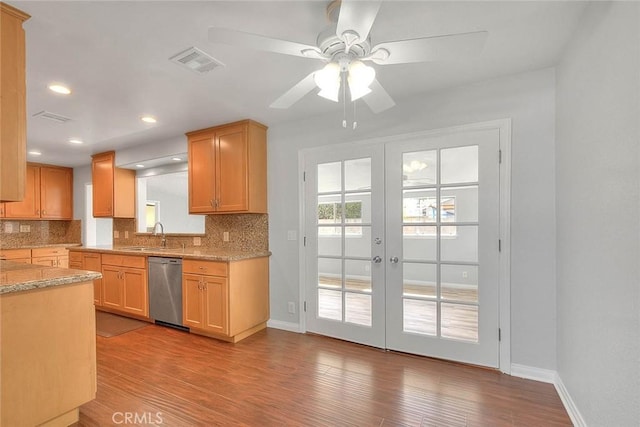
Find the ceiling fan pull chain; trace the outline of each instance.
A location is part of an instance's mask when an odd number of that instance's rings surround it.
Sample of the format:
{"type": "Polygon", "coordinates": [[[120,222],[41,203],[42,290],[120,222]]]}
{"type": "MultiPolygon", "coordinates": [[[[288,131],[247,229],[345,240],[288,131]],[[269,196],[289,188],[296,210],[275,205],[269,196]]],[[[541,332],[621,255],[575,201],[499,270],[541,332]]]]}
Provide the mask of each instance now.
{"type": "Polygon", "coordinates": [[[356,102],[358,101],[353,101],[354,108],[353,111],[353,119],[352,128],[354,131],[357,127],[356,112],[356,102]]]}
{"type": "Polygon", "coordinates": [[[341,83],[343,94],[342,98],[343,102],[343,120],[342,124],[345,129],[347,128],[346,111],[346,96],[345,73],[341,71],[341,78],[342,82],[341,83]]]}

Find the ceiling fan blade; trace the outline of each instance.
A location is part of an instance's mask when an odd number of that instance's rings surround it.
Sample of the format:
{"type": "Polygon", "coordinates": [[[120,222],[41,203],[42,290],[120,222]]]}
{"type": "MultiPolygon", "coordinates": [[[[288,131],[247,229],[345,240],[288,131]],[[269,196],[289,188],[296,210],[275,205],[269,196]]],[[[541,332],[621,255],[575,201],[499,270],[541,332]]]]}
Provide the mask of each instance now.
{"type": "Polygon", "coordinates": [[[348,44],[351,44],[366,40],[376,17],[381,4],[381,0],[375,1],[366,1],[342,0],[337,25],[336,34],[348,44]],[[357,33],[358,39],[351,41],[344,37],[345,32],[353,32],[357,33]]]}
{"type": "Polygon", "coordinates": [[[372,48],[372,52],[369,59],[378,64],[383,65],[448,60],[464,59],[479,54],[482,50],[488,36],[488,31],[474,32],[439,36],[380,43],[372,48]],[[380,48],[388,51],[388,57],[384,54],[380,55],[380,48]]]}
{"type": "Polygon", "coordinates": [[[312,72],[277,99],[270,105],[271,108],[284,109],[288,108],[294,104],[314,89],[317,88],[314,79],[314,72],[312,72]]]}
{"type": "Polygon", "coordinates": [[[396,105],[392,98],[390,96],[375,78],[370,86],[371,92],[363,97],[363,100],[374,113],[379,113],[392,107],[396,105]]]}
{"type": "Polygon", "coordinates": [[[208,38],[210,42],[250,48],[265,51],[296,56],[313,58],[318,59],[325,59],[321,54],[319,49],[315,46],[267,37],[260,35],[222,28],[214,27],[210,27],[208,31],[208,38]]]}

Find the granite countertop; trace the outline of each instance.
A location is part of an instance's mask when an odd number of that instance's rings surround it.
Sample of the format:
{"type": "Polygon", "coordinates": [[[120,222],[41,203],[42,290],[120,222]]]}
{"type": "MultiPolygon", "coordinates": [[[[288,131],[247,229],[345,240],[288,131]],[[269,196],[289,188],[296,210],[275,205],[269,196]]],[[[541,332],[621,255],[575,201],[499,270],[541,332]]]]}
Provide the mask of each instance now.
{"type": "Polygon", "coordinates": [[[193,259],[217,261],[223,261],[228,262],[254,258],[267,257],[271,255],[270,251],[247,252],[239,251],[233,251],[222,249],[211,249],[195,247],[177,248],[143,247],[138,246],[128,247],[115,247],[111,245],[103,245],[99,246],[88,246],[74,247],[73,250],[92,252],[110,252],[118,254],[149,256],[176,257],[186,259],[193,259]]]}
{"type": "Polygon", "coordinates": [[[0,295],[9,293],[18,292],[77,283],[90,281],[103,277],[100,273],[90,271],[50,267],[0,260],[0,295]]]}
{"type": "Polygon", "coordinates": [[[27,249],[32,249],[52,247],[65,247],[69,248],[72,247],[81,246],[81,243],[53,243],[51,244],[26,245],[12,247],[8,247],[3,245],[0,250],[6,250],[27,249]]]}

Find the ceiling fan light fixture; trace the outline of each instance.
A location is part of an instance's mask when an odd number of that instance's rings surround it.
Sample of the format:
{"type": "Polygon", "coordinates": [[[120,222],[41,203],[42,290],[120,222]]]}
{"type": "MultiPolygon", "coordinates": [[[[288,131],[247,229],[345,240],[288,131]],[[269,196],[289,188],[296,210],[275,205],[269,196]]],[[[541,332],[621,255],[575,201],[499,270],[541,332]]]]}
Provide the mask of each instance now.
{"type": "Polygon", "coordinates": [[[338,102],[339,91],[340,87],[340,76],[341,70],[339,64],[331,62],[324,66],[322,69],[315,72],[314,77],[315,84],[321,89],[318,95],[327,99],[338,102]]]}
{"type": "Polygon", "coordinates": [[[349,65],[348,72],[348,81],[352,102],[366,95],[371,92],[370,86],[373,82],[375,78],[375,71],[373,68],[366,65],[362,62],[354,59],[349,65]]]}

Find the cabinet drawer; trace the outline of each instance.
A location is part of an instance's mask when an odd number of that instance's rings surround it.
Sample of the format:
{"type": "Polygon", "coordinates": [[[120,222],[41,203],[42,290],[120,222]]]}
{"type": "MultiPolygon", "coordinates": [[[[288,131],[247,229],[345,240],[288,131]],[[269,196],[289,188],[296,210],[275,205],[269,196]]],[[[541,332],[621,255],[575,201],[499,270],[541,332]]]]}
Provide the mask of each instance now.
{"type": "Polygon", "coordinates": [[[111,254],[104,253],[102,256],[102,265],[109,265],[126,267],[139,268],[146,268],[146,257],[142,256],[131,256],[125,255],[111,254]]]}
{"type": "Polygon", "coordinates": [[[224,262],[206,261],[187,259],[183,260],[183,273],[187,273],[204,275],[221,276],[227,277],[228,263],[224,262]]]}
{"type": "Polygon", "coordinates": [[[82,252],[70,251],[69,252],[69,263],[72,264],[82,264],[82,252]]]}
{"type": "Polygon", "coordinates": [[[42,257],[59,256],[63,256],[67,255],[68,251],[65,247],[49,247],[45,248],[36,248],[32,249],[32,258],[42,257]]]}
{"type": "Polygon", "coordinates": [[[0,259],[11,260],[31,258],[31,249],[15,249],[11,250],[7,249],[9,250],[4,250],[0,251],[0,259]]]}

